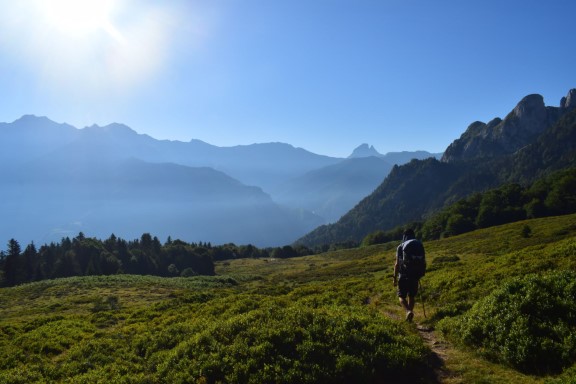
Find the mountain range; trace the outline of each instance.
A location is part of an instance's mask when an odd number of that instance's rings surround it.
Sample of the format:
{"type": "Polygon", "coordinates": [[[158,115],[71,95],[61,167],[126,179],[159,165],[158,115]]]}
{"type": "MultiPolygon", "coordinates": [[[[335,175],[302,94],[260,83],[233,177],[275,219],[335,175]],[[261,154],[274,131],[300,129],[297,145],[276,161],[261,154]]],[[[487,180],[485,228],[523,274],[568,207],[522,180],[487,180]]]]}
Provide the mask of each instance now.
{"type": "Polygon", "coordinates": [[[406,159],[442,155],[423,152],[408,152],[344,159],[318,155],[282,142],[230,147],[217,147],[198,140],[187,142],[160,140],[136,132],[127,126],[115,123],[102,127],[95,125],[81,129],[65,124],[58,124],[45,117],[27,115],[11,123],[0,123],[0,208],[10,219],[0,224],[0,234],[6,238],[15,238],[24,241],[49,242],[81,232],[104,239],[113,233],[124,238],[135,238],[146,232],[165,238],[169,236],[190,241],[207,241],[220,244],[230,242],[263,246],[286,245],[322,224],[335,221],[375,188],[386,177],[392,166],[389,162],[400,164],[406,159]]]}
{"type": "Polygon", "coordinates": [[[380,230],[390,230],[409,223],[423,220],[441,208],[473,193],[482,191],[508,183],[530,183],[556,170],[576,166],[576,89],[572,89],[560,102],[560,107],[545,106],[543,96],[535,94],[524,97],[504,119],[496,118],[487,123],[473,122],[461,136],[449,145],[440,161],[436,159],[414,160],[402,166],[395,166],[373,193],[365,198],[335,223],[321,226],[300,239],[295,243],[310,246],[361,241],[367,234],[380,230]]]}

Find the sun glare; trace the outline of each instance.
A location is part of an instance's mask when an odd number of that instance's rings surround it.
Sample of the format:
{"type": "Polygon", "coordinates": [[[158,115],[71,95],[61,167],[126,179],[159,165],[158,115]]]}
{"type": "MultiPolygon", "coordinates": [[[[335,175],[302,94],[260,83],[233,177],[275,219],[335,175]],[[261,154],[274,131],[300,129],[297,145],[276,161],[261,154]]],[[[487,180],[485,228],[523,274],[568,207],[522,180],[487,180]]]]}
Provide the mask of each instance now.
{"type": "Polygon", "coordinates": [[[51,0],[47,1],[43,1],[44,13],[48,23],[62,33],[74,36],[83,35],[100,31],[104,31],[112,35],[116,38],[114,29],[110,19],[113,9],[113,1],[107,0],[51,0]]]}
{"type": "Polygon", "coordinates": [[[97,100],[115,95],[122,98],[149,84],[166,69],[174,46],[181,36],[189,40],[189,35],[184,36],[183,32],[188,22],[184,10],[188,10],[189,5],[182,2],[153,2],[138,0],[15,0],[6,2],[0,11],[0,48],[29,70],[36,78],[42,92],[52,92],[56,95],[62,94],[75,100],[97,100]]]}

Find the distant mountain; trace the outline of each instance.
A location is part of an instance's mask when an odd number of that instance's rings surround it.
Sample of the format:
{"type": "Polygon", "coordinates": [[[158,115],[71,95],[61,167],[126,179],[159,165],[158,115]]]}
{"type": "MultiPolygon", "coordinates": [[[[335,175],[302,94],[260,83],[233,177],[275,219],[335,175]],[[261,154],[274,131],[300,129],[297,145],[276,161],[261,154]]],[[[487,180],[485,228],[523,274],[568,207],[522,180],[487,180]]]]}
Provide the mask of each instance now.
{"type": "Polygon", "coordinates": [[[98,149],[102,154],[112,158],[125,158],[132,157],[151,162],[168,162],[195,167],[209,167],[223,172],[229,175],[245,184],[258,186],[267,191],[290,178],[298,176],[308,171],[339,162],[341,159],[318,155],[290,145],[281,143],[269,143],[227,147],[219,147],[197,140],[186,142],[162,140],[156,140],[147,135],[139,134],[123,124],[111,124],[105,127],[93,126],[79,130],[79,134],[73,142],[68,142],[68,147],[73,148],[98,149]]]}
{"type": "Polygon", "coordinates": [[[296,242],[310,246],[360,240],[369,233],[379,230],[386,230],[419,220],[444,206],[472,193],[495,187],[507,182],[529,182],[558,169],[576,165],[576,113],[575,90],[571,90],[566,98],[562,99],[560,107],[544,107],[542,97],[533,95],[524,98],[504,120],[494,119],[490,124],[478,123],[472,124],[461,137],[449,146],[440,162],[436,159],[414,160],[402,166],[395,166],[381,185],[369,196],[364,199],[335,224],[321,226],[296,242]]]}
{"type": "Polygon", "coordinates": [[[45,117],[38,117],[30,115],[26,115],[12,123],[0,123],[0,166],[20,164],[21,163],[53,151],[60,147],[69,143],[78,138],[80,131],[72,126],[67,124],[59,124],[52,121],[45,117]]]}
{"type": "Polygon", "coordinates": [[[255,185],[268,190],[287,180],[315,169],[340,162],[342,159],[320,155],[282,143],[268,143],[226,147],[219,147],[197,140],[186,142],[163,140],[157,140],[145,134],[139,134],[125,125],[115,123],[102,127],[95,125],[81,129],[77,129],[70,125],[56,123],[45,117],[27,115],[11,123],[0,123],[0,159],[15,164],[43,155],[63,150],[72,150],[79,154],[87,149],[91,153],[99,151],[101,156],[116,159],[133,157],[150,162],[168,162],[195,167],[209,167],[222,171],[248,185],[255,185]]]}
{"type": "Polygon", "coordinates": [[[425,159],[430,157],[434,157],[439,159],[442,157],[442,153],[432,153],[425,151],[412,151],[390,152],[385,154],[381,154],[371,145],[364,143],[353,150],[352,154],[348,157],[349,159],[353,158],[372,157],[380,157],[390,164],[395,164],[399,165],[407,163],[414,159],[425,159]]]}
{"type": "Polygon", "coordinates": [[[383,156],[374,148],[375,147],[365,143],[354,149],[352,153],[348,158],[358,158],[375,156],[376,157],[383,156]]]}
{"type": "Polygon", "coordinates": [[[293,207],[300,207],[313,213],[323,218],[328,222],[334,222],[355,205],[363,198],[368,195],[381,183],[391,170],[392,166],[380,157],[360,157],[346,159],[339,163],[308,172],[302,176],[288,181],[272,193],[276,202],[293,207]]]}

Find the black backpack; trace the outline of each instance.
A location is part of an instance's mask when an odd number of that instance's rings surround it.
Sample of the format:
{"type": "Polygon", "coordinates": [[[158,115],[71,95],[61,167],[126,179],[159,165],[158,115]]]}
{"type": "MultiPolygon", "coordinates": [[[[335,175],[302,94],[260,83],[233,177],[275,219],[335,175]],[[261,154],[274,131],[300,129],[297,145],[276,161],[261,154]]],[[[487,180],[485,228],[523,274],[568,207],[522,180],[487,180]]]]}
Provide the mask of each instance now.
{"type": "Polygon", "coordinates": [[[402,257],[400,269],[400,273],[410,278],[419,279],[425,275],[426,268],[425,251],[422,243],[416,239],[404,241],[401,246],[402,250],[401,258],[402,257]]]}

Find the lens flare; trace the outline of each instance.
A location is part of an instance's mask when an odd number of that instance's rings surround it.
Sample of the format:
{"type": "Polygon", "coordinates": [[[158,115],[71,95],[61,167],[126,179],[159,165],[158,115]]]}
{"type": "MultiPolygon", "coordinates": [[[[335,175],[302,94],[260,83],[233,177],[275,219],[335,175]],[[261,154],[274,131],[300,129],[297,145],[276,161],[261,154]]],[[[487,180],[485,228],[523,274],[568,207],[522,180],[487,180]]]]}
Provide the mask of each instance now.
{"type": "Polygon", "coordinates": [[[75,34],[82,35],[104,30],[108,32],[112,24],[110,18],[113,11],[113,2],[109,0],[52,0],[41,2],[46,19],[49,25],[63,33],[68,34],[75,34]]]}

